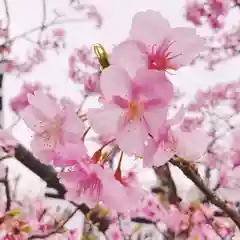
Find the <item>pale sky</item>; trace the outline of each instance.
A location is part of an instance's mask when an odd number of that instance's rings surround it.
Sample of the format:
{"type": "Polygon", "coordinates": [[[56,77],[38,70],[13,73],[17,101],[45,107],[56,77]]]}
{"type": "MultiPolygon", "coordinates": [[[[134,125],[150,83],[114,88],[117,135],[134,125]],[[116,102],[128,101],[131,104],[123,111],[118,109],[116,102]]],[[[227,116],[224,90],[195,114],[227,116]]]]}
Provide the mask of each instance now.
{"type": "MultiPolygon", "coordinates": [[[[14,116],[11,112],[8,106],[9,99],[17,94],[23,81],[33,82],[38,81],[53,86],[53,92],[59,96],[69,96],[77,102],[81,102],[81,98],[79,92],[79,87],[72,83],[68,76],[68,61],[67,57],[72,50],[76,47],[80,47],[84,44],[90,45],[96,43],[101,43],[107,50],[111,50],[113,45],[117,44],[127,36],[133,15],[137,12],[142,10],[151,9],[157,10],[170,21],[173,26],[193,26],[183,18],[185,0],[120,0],[97,0],[93,1],[84,1],[95,5],[104,18],[103,26],[100,30],[96,30],[91,23],[75,23],[63,24],[67,31],[67,48],[58,56],[54,53],[47,54],[47,62],[37,67],[31,74],[23,75],[20,79],[10,75],[5,77],[4,86],[4,116],[5,126],[9,126],[14,120],[14,116]]],[[[174,79],[174,83],[191,96],[200,88],[205,88],[218,82],[223,82],[236,79],[240,76],[239,61],[239,57],[221,66],[214,72],[205,71],[201,63],[194,67],[188,67],[178,72],[174,79]]],[[[11,34],[14,36],[39,25],[42,16],[41,7],[41,0],[26,0],[22,1],[12,0],[8,0],[9,4],[11,19],[11,34]]],[[[31,132],[21,122],[14,130],[15,135],[24,145],[29,146],[31,132]]],[[[64,12],[67,0],[53,0],[46,1],[50,10],[48,13],[51,17],[51,11],[55,8],[64,12]]],[[[23,41],[19,41],[15,46],[14,51],[19,57],[23,57],[27,50],[32,48],[32,45],[23,41]]],[[[33,176],[24,170],[24,176],[25,180],[23,185],[32,189],[35,184],[32,179],[33,176]],[[31,180],[31,185],[27,184],[31,180]]],[[[232,24],[236,19],[235,12],[229,19],[229,24],[232,24]]],[[[184,184],[189,185],[183,178],[179,186],[184,190],[184,184]]],[[[91,107],[95,106],[95,101],[89,101],[87,106],[91,107]]],[[[145,177],[146,181],[151,181],[152,177],[148,173],[145,177]]],[[[207,34],[207,27],[198,32],[202,34],[207,34]]],[[[19,172],[19,167],[14,165],[13,169],[19,172]]],[[[2,9],[0,8],[0,14],[2,14],[2,9]]]]}

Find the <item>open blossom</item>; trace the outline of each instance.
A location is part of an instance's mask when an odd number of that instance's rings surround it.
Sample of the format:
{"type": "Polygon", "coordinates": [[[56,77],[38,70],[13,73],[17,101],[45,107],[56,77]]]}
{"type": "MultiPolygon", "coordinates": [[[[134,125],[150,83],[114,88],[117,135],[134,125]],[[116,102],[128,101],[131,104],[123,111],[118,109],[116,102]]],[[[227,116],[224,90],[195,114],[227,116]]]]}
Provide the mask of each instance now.
{"type": "Polygon", "coordinates": [[[162,76],[162,73],[155,71],[148,70],[142,71],[134,78],[132,80],[126,71],[116,66],[110,66],[102,72],[100,82],[100,87],[104,98],[103,103],[103,107],[100,109],[89,109],[87,116],[91,126],[95,132],[107,137],[112,137],[116,139],[116,142],[123,151],[129,155],[133,154],[142,153],[145,141],[148,137],[148,133],[150,133],[154,136],[156,136],[159,128],[163,125],[166,119],[167,109],[167,103],[171,100],[173,91],[171,83],[162,76]],[[150,98],[151,92],[154,92],[154,87],[156,82],[161,82],[161,78],[164,91],[158,92],[158,97],[156,97],[157,93],[155,93],[155,97],[150,98]],[[148,85],[145,84],[149,81],[148,85]]]}
{"type": "Polygon", "coordinates": [[[110,63],[116,65],[124,67],[133,77],[140,68],[146,68],[160,70],[164,71],[169,70],[177,70],[181,67],[185,66],[194,60],[198,53],[204,50],[204,39],[198,36],[194,28],[186,28],[182,27],[172,28],[166,19],[164,19],[160,13],[153,10],[149,10],[137,13],[133,19],[129,37],[127,40],[115,47],[110,57],[110,63]]]}
{"type": "MultiPolygon", "coordinates": [[[[147,167],[157,166],[161,166],[168,162],[171,158],[175,156],[175,155],[188,161],[196,161],[204,155],[207,149],[209,141],[208,135],[204,131],[200,129],[195,129],[190,132],[182,130],[181,123],[175,124],[179,116],[177,116],[176,119],[172,119],[159,131],[158,140],[155,140],[151,138],[149,139],[143,155],[144,161],[144,165],[147,167]]],[[[180,112],[178,115],[182,114],[180,112]]]]}
{"type": "Polygon", "coordinates": [[[84,132],[84,126],[83,122],[79,119],[72,105],[68,104],[62,106],[58,104],[56,100],[52,98],[40,91],[38,91],[33,94],[28,94],[28,100],[30,105],[24,109],[21,113],[23,119],[29,128],[34,132],[33,138],[31,143],[31,147],[35,155],[39,157],[43,161],[48,161],[51,157],[55,150],[58,145],[64,146],[64,144],[68,142],[73,143],[79,142],[84,132]]]}
{"type": "Polygon", "coordinates": [[[81,202],[86,202],[89,206],[94,207],[96,204],[101,203],[106,207],[111,210],[119,212],[126,212],[132,209],[136,208],[141,195],[137,195],[133,196],[133,194],[129,196],[129,191],[114,177],[114,174],[111,169],[107,169],[102,167],[101,165],[92,163],[88,161],[81,161],[74,169],[68,172],[64,172],[59,174],[63,183],[66,187],[68,191],[66,197],[70,200],[81,202]]]}

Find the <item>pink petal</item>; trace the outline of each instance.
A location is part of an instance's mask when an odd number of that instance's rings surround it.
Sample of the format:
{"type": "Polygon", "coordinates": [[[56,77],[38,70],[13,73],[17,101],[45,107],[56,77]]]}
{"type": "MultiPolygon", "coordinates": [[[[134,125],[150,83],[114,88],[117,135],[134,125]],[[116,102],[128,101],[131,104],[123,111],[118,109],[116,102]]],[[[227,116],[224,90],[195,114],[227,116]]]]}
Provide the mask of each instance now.
{"type": "Polygon", "coordinates": [[[54,158],[53,156],[54,165],[58,167],[64,167],[73,165],[82,160],[86,158],[87,158],[87,150],[83,142],[81,141],[77,144],[66,143],[64,146],[58,146],[55,151],[54,158]]]}
{"type": "Polygon", "coordinates": [[[123,113],[122,109],[115,105],[112,105],[108,104],[110,105],[105,105],[103,109],[89,109],[87,115],[88,120],[94,131],[97,133],[108,137],[115,136],[119,129],[119,120],[123,113]]]}
{"type": "Polygon", "coordinates": [[[174,57],[171,61],[171,65],[179,67],[188,65],[189,63],[195,59],[198,54],[204,50],[205,44],[205,40],[196,34],[196,30],[193,28],[185,28],[181,27],[177,28],[173,28],[171,32],[168,37],[169,40],[170,38],[172,43],[168,51],[172,54],[168,57],[174,57]]]}
{"type": "Polygon", "coordinates": [[[153,46],[155,44],[161,41],[165,35],[169,32],[170,28],[168,21],[164,18],[162,16],[159,12],[152,10],[148,10],[144,12],[139,12],[133,17],[132,24],[130,32],[130,39],[137,40],[138,40],[144,43],[144,44],[153,46]]]}
{"type": "Polygon", "coordinates": [[[113,171],[109,169],[105,169],[100,166],[101,165],[95,164],[91,164],[91,169],[96,173],[98,177],[102,182],[103,186],[103,190],[101,194],[101,199],[106,207],[111,210],[114,210],[120,212],[126,211],[128,210],[127,197],[126,191],[120,182],[116,180],[113,174],[113,171]],[[124,202],[126,204],[121,204],[124,202]],[[111,190],[114,189],[114,191],[111,190]]]}
{"type": "Polygon", "coordinates": [[[28,100],[31,105],[35,108],[37,109],[48,118],[51,119],[55,117],[60,111],[60,107],[59,106],[54,99],[50,98],[47,94],[45,94],[41,91],[37,91],[33,94],[28,94],[28,100]]]}
{"type": "Polygon", "coordinates": [[[108,182],[104,181],[103,184],[104,188],[101,197],[104,204],[108,209],[113,210],[119,212],[125,212],[129,210],[128,201],[127,203],[128,198],[125,190],[121,183],[112,177],[113,178],[108,179],[108,182]],[[114,189],[114,191],[111,190],[114,189]]]}
{"type": "Polygon", "coordinates": [[[190,132],[186,132],[182,131],[179,127],[175,127],[177,128],[172,129],[174,135],[178,140],[176,152],[176,154],[180,157],[184,158],[185,160],[192,161],[196,161],[206,153],[207,147],[209,143],[209,138],[207,134],[202,130],[199,129],[193,130],[190,132]]]}
{"type": "Polygon", "coordinates": [[[158,106],[154,107],[153,107],[144,111],[144,117],[147,123],[149,129],[149,133],[151,133],[154,139],[157,140],[159,132],[159,129],[163,126],[166,121],[167,118],[168,108],[162,108],[158,106]]]}
{"type": "Polygon", "coordinates": [[[68,172],[62,172],[57,175],[60,177],[61,184],[62,183],[66,186],[70,187],[72,184],[73,186],[77,184],[77,180],[79,177],[79,172],[75,171],[70,171],[68,172]]]}
{"type": "Polygon", "coordinates": [[[72,133],[76,135],[79,135],[79,138],[81,138],[85,130],[85,128],[84,124],[77,115],[75,111],[71,108],[68,108],[64,109],[64,117],[65,115],[64,121],[62,125],[63,130],[68,131],[66,132],[72,133]]]}
{"type": "Polygon", "coordinates": [[[39,114],[37,114],[37,111],[30,105],[24,109],[20,114],[26,125],[33,131],[37,133],[41,133],[43,131],[44,123],[45,125],[47,121],[48,120],[39,114]]]}
{"type": "Polygon", "coordinates": [[[31,143],[31,147],[34,147],[35,149],[44,150],[53,150],[55,148],[56,144],[56,139],[53,137],[47,138],[47,139],[43,137],[40,135],[34,135],[32,140],[31,143]]]}
{"type": "Polygon", "coordinates": [[[54,152],[52,148],[49,148],[45,147],[43,141],[42,143],[42,138],[41,138],[38,136],[34,136],[30,144],[30,146],[33,152],[33,154],[43,162],[47,164],[51,161],[51,158],[54,154],[54,152]]]}
{"type": "Polygon", "coordinates": [[[145,146],[143,156],[143,166],[146,167],[152,167],[154,162],[153,161],[153,157],[157,150],[157,145],[155,141],[151,138],[148,140],[148,144],[145,146]]]}
{"type": "Polygon", "coordinates": [[[172,84],[167,78],[164,71],[159,71],[144,69],[145,70],[140,70],[137,72],[137,76],[134,78],[134,82],[139,85],[138,86],[140,92],[150,99],[154,99],[156,98],[162,101],[164,103],[162,104],[167,104],[172,100],[173,94],[173,86],[172,84]]]}
{"type": "Polygon", "coordinates": [[[131,99],[131,94],[132,96],[131,89],[131,79],[127,72],[123,69],[116,66],[109,66],[108,68],[104,69],[102,73],[101,72],[100,83],[100,87],[103,94],[106,100],[111,101],[114,96],[119,96],[124,99],[131,99]]]}
{"type": "Polygon", "coordinates": [[[119,132],[116,138],[116,141],[121,149],[127,154],[131,155],[133,154],[140,155],[143,153],[144,147],[144,143],[147,139],[148,137],[148,133],[145,126],[143,122],[139,120],[135,120],[135,121],[130,122],[120,131],[119,132]]]}
{"type": "Polygon", "coordinates": [[[184,119],[185,114],[186,110],[182,104],[178,111],[172,118],[167,120],[168,124],[171,125],[181,124],[184,119]]]}
{"type": "Polygon", "coordinates": [[[153,159],[154,166],[162,166],[168,162],[174,155],[174,152],[170,150],[169,151],[165,149],[160,146],[156,152],[153,159]]]}
{"type": "Polygon", "coordinates": [[[121,67],[126,70],[131,77],[135,77],[137,70],[141,68],[146,68],[148,64],[148,58],[147,54],[141,51],[141,50],[135,41],[124,41],[118,45],[114,48],[111,55],[109,59],[109,61],[111,65],[115,65],[121,67]]]}

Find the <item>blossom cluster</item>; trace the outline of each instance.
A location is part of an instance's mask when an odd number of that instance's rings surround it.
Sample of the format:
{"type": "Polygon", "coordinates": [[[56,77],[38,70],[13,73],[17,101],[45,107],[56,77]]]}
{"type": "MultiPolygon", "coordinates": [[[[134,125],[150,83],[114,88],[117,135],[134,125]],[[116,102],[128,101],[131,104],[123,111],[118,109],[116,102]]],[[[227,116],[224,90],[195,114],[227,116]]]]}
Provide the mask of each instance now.
{"type": "Polygon", "coordinates": [[[63,216],[60,214],[52,213],[45,208],[43,200],[28,198],[24,198],[24,205],[17,202],[12,201],[12,206],[10,210],[4,213],[4,209],[1,209],[0,223],[0,240],[24,240],[30,237],[37,239],[41,238],[45,236],[52,240],[56,240],[64,238],[70,240],[74,239],[77,230],[69,230],[61,224],[65,221],[62,220],[63,216]]]}
{"type": "Polygon", "coordinates": [[[225,22],[225,18],[230,8],[234,6],[239,4],[238,0],[215,0],[197,1],[193,0],[195,1],[188,1],[186,15],[187,20],[191,21],[191,22],[197,26],[202,25],[207,21],[211,28],[215,29],[219,29],[224,27],[225,22]]]}
{"type": "MultiPolygon", "coordinates": [[[[234,235],[234,230],[233,225],[224,221],[220,218],[216,218],[214,211],[205,205],[198,202],[194,202],[190,204],[186,204],[181,208],[179,208],[174,205],[164,206],[160,204],[158,199],[152,196],[147,196],[144,200],[141,207],[131,214],[131,216],[147,220],[149,224],[155,225],[158,232],[158,236],[163,233],[165,228],[164,223],[170,231],[174,232],[176,239],[180,240],[189,239],[187,240],[204,239],[210,239],[219,240],[234,235]]],[[[123,233],[131,238],[143,225],[138,225],[124,224],[122,227],[119,223],[119,220],[127,223],[129,222],[129,218],[123,215],[118,216],[113,216],[112,220],[112,224],[108,230],[107,233],[110,239],[125,240],[123,233]]]]}
{"type": "Polygon", "coordinates": [[[167,20],[158,12],[152,10],[136,13],[133,19],[129,35],[126,40],[115,46],[108,58],[109,66],[104,66],[99,77],[99,85],[100,89],[99,100],[101,107],[94,109],[88,109],[84,120],[77,113],[75,105],[68,101],[59,101],[41,90],[28,94],[28,106],[20,114],[27,125],[34,133],[31,143],[31,150],[43,163],[52,164],[56,167],[65,167],[67,171],[59,173],[61,180],[67,188],[67,198],[78,202],[83,202],[93,207],[98,203],[110,210],[124,213],[136,209],[144,196],[145,192],[139,185],[133,172],[123,176],[121,167],[122,161],[127,160],[127,155],[142,159],[144,167],[162,166],[172,158],[183,159],[190,161],[197,161],[205,152],[208,141],[207,135],[201,129],[195,129],[188,133],[180,127],[184,116],[184,107],[182,106],[174,117],[169,118],[169,105],[173,98],[173,85],[170,80],[168,74],[189,64],[204,48],[204,40],[196,34],[193,28],[171,27],[167,20]],[[91,127],[94,132],[110,140],[92,155],[88,153],[84,140],[91,127]],[[115,170],[109,168],[108,159],[113,149],[117,149],[119,153],[119,161],[115,170]],[[114,147],[108,152],[103,152],[104,148],[110,144],[114,147]]]}
{"type": "Polygon", "coordinates": [[[210,29],[210,37],[207,33],[206,38],[207,45],[206,50],[197,58],[207,62],[207,67],[209,70],[213,70],[217,64],[221,63],[234,57],[238,56],[239,52],[239,25],[238,21],[229,21],[234,14],[238,14],[240,6],[239,0],[207,0],[201,1],[191,0],[187,1],[185,18],[192,23],[197,27],[202,27],[207,25],[210,29]],[[228,25],[232,27],[229,29],[228,25]]]}
{"type": "MultiPolygon", "coordinates": [[[[71,209],[61,209],[57,203],[56,209],[50,206],[41,193],[35,197],[22,194],[20,196],[18,193],[20,189],[12,186],[14,182],[18,185],[19,177],[15,181],[12,174],[10,173],[8,168],[1,163],[0,166],[0,182],[1,192],[0,215],[0,240],[16,240],[37,239],[46,237],[53,240],[61,239],[62,238],[72,240],[75,236],[77,230],[70,230],[66,228],[65,224],[71,214],[71,209]]],[[[18,143],[8,136],[7,137],[8,132],[1,130],[1,139],[5,133],[5,142],[1,142],[1,147],[5,147],[5,151],[7,146],[14,146],[18,143]]]]}

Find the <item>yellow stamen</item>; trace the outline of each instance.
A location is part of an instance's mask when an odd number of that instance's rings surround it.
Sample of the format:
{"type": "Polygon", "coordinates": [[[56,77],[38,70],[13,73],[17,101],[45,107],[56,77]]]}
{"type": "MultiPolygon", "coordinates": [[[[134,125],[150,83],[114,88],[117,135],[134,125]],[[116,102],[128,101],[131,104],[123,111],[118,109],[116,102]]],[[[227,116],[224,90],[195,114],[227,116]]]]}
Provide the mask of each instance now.
{"type": "Polygon", "coordinates": [[[141,104],[135,101],[134,101],[130,103],[129,104],[128,110],[128,114],[127,116],[129,120],[132,120],[136,118],[136,117],[140,117],[143,114],[144,108],[143,104],[141,104]]]}

